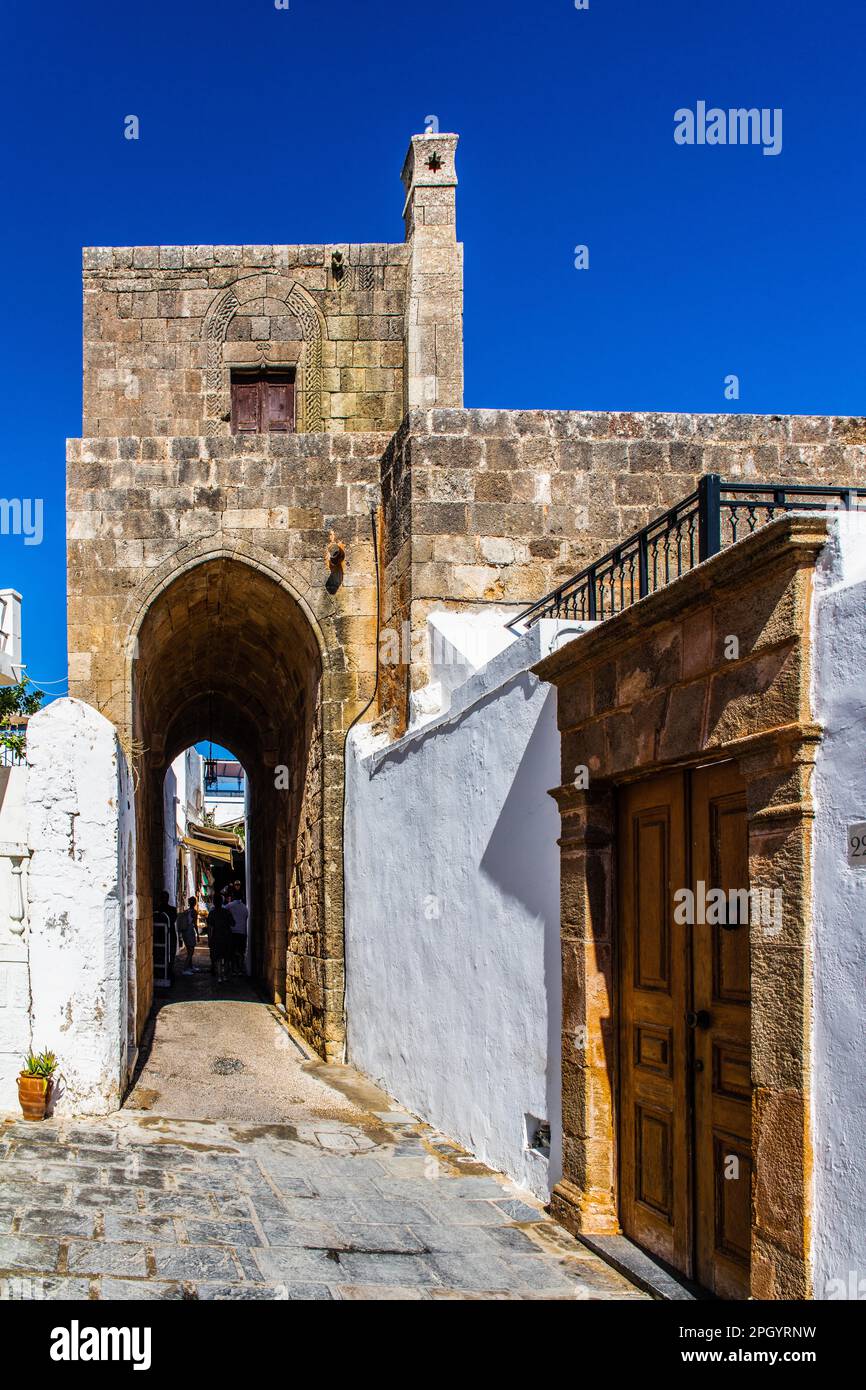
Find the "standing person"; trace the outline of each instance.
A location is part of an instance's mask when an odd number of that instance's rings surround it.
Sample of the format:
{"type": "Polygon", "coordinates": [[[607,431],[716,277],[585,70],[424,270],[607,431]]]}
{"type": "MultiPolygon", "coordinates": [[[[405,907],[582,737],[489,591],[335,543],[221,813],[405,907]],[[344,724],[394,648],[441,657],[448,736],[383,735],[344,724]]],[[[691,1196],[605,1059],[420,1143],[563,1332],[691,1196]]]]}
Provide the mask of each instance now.
{"type": "MultiPolygon", "coordinates": [[[[210,974],[217,974],[213,942],[213,911],[207,911],[205,926],[205,931],[210,959],[210,974]]],[[[213,878],[209,885],[205,883],[204,888],[205,909],[209,903],[213,903],[217,891],[213,884],[213,878]]]]}
{"type": "Polygon", "coordinates": [[[221,894],[217,891],[213,895],[211,911],[208,916],[208,934],[212,964],[215,969],[219,983],[223,983],[228,979],[232,950],[232,919],[227,909],[223,907],[221,894]]]}
{"type": "Polygon", "coordinates": [[[244,974],[247,939],[248,919],[248,909],[239,894],[236,890],[226,908],[232,917],[233,960],[233,974],[244,974]]]}
{"type": "Polygon", "coordinates": [[[187,910],[179,915],[177,921],[177,926],[187,954],[187,964],[182,973],[186,976],[194,975],[193,962],[193,955],[198,938],[196,922],[196,898],[191,896],[188,900],[187,910]]]}
{"type": "Polygon", "coordinates": [[[177,908],[170,903],[168,890],[163,890],[160,895],[158,905],[156,910],[164,914],[169,919],[168,948],[168,972],[170,978],[172,974],[174,961],[177,951],[177,908]]]}

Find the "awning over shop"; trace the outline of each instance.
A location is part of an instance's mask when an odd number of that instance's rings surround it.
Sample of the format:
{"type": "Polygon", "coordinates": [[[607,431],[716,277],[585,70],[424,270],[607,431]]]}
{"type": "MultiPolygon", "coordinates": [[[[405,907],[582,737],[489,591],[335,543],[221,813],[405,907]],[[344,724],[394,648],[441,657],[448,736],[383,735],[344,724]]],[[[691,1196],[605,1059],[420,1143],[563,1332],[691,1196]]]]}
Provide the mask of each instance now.
{"type": "Polygon", "coordinates": [[[242,850],[242,845],[236,833],[225,827],[205,826],[189,821],[188,828],[190,835],[199,840],[212,843],[227,845],[233,849],[242,850]]]}
{"type": "Polygon", "coordinates": [[[187,848],[207,859],[227,863],[231,865],[233,861],[232,848],[226,844],[221,844],[215,841],[202,840],[191,836],[183,836],[181,843],[187,848]]]}

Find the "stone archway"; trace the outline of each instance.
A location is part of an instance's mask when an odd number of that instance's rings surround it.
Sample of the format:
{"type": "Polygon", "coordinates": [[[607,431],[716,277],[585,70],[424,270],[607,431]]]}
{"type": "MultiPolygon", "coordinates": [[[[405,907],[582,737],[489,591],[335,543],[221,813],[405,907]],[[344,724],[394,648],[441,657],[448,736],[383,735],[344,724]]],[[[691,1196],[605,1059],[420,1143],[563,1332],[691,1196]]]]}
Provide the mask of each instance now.
{"type": "Polygon", "coordinates": [[[152,958],[148,924],[153,896],[161,887],[162,779],[171,760],[185,748],[205,738],[231,748],[246,766],[250,781],[251,912],[255,914],[253,973],[268,997],[285,1008],[289,1019],[322,1054],[332,1055],[342,1026],[330,1016],[342,1008],[342,935],[326,928],[325,860],[339,858],[341,826],[325,816],[324,775],[327,737],[322,714],[331,672],[320,648],[319,635],[299,599],[277,577],[229,552],[201,556],[157,586],[143,609],[135,633],[135,651],[130,684],[132,741],[139,754],[136,802],[139,933],[137,965],[140,1028],[151,1002],[152,958]]]}

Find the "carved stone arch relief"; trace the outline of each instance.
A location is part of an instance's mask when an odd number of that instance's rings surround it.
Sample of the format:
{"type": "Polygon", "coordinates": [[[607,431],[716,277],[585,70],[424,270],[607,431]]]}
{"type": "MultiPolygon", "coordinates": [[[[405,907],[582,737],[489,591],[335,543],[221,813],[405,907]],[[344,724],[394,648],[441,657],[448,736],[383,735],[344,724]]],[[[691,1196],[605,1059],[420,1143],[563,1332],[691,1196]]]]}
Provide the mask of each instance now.
{"type": "MultiPolygon", "coordinates": [[[[297,366],[296,389],[297,430],[304,433],[324,431],[322,349],[324,321],[315,303],[302,287],[288,280],[275,285],[271,276],[262,284],[263,277],[255,277],[254,283],[240,281],[221,292],[215,299],[205,319],[206,366],[205,375],[206,407],[205,429],[209,433],[221,434],[230,411],[229,367],[225,360],[224,348],[230,320],[249,302],[265,295],[285,305],[287,315],[298,319],[303,335],[303,349],[297,366]]],[[[258,354],[259,363],[267,361],[267,355],[258,354]]]]}

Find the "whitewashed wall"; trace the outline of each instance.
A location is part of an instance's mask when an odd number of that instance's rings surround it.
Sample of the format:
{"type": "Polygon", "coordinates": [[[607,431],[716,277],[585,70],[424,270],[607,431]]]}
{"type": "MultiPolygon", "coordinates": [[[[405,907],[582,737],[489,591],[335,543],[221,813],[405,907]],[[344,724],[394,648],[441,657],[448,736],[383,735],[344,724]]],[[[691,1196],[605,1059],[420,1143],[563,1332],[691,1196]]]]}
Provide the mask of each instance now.
{"type": "Polygon", "coordinates": [[[178,775],[183,763],[182,755],[167,768],[163,782],[163,857],[162,886],[169,892],[169,899],[172,904],[176,903],[177,858],[179,849],[179,841],[183,831],[178,824],[178,814],[180,806],[178,775]]]}
{"type": "Polygon", "coordinates": [[[451,708],[384,750],[370,751],[366,732],[353,734],[348,762],[346,833],[346,928],[348,1047],[350,1059],[407,1107],[545,1200],[560,1175],[560,1032],[561,998],[558,809],[547,791],[560,783],[554,693],[527,671],[547,650],[560,624],[545,622],[492,660],[458,689],[447,692],[451,708]],[[549,1161],[527,1145],[526,1115],[550,1122],[553,1144],[549,1161]]]}
{"type": "Polygon", "coordinates": [[[213,823],[217,827],[228,825],[240,819],[245,813],[245,802],[239,797],[222,797],[209,794],[205,800],[205,805],[208,812],[213,814],[214,819],[213,823]]]}
{"type": "Polygon", "coordinates": [[[188,832],[189,822],[201,823],[204,807],[204,760],[195,748],[191,747],[176,757],[166,772],[163,784],[163,885],[169,892],[170,900],[181,912],[185,907],[187,897],[195,894],[195,865],[193,852],[183,849],[181,841],[188,832]],[[177,871],[178,855],[183,867],[183,882],[181,892],[177,892],[177,871]]]}
{"type": "Polygon", "coordinates": [[[27,776],[26,766],[0,767],[0,1111],[18,1109],[17,1080],[23,1057],[31,1046],[29,1004],[30,995],[27,926],[27,873],[28,861],[25,799],[27,776]]]}
{"type": "Polygon", "coordinates": [[[32,850],[29,878],[29,943],[33,1046],[50,1048],[58,1054],[65,1087],[57,1111],[81,1114],[107,1113],[120,1105],[130,1063],[130,1020],[134,1005],[134,810],[130,777],[113,726],[91,706],[76,700],[61,698],[30,719],[27,742],[27,838],[32,850]]]}
{"type": "Polygon", "coordinates": [[[838,519],[832,540],[821,557],[813,604],[813,710],[825,730],[817,759],[813,790],[815,805],[813,879],[814,984],[813,1137],[815,1154],[814,1287],[817,1298],[866,1298],[866,865],[852,868],[847,859],[848,826],[866,822],[866,516],[856,514],[838,519]]]}

